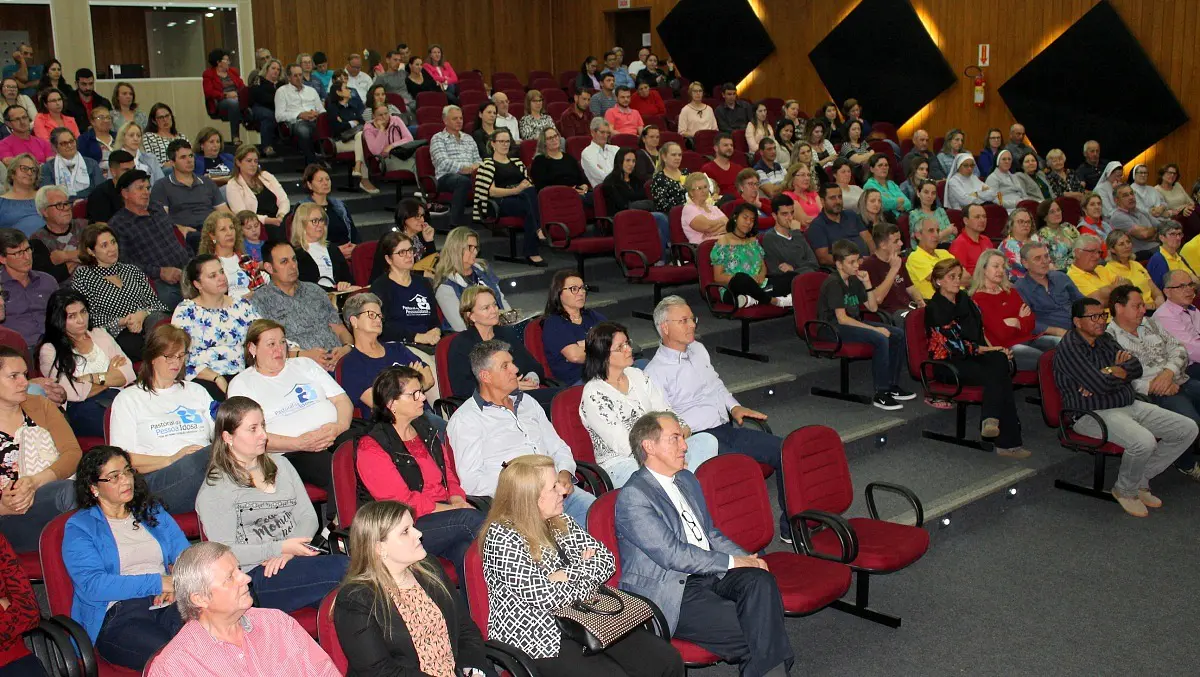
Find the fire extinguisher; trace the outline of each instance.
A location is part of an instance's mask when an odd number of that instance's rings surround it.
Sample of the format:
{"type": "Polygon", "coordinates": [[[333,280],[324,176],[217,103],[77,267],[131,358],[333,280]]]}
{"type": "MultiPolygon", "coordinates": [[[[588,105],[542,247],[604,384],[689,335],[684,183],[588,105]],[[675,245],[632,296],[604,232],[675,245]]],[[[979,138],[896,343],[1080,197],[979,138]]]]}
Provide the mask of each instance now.
{"type": "Polygon", "coordinates": [[[976,108],[983,108],[985,103],[986,83],[985,73],[981,68],[970,66],[963,72],[969,79],[972,75],[971,71],[974,70],[973,82],[974,86],[973,101],[976,108]]]}

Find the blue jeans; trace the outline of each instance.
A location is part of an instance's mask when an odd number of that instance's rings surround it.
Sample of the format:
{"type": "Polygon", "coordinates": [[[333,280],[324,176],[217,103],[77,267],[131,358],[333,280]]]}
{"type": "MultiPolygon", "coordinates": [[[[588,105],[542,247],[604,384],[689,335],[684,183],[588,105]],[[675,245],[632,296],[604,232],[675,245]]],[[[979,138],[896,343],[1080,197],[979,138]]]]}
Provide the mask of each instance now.
{"type": "Polygon", "coordinates": [[[50,481],[35,492],[33,503],[23,515],[0,516],[0,530],[8,540],[15,552],[26,552],[39,550],[39,539],[42,528],[57,516],[74,508],[76,504],[74,481],[68,479],[50,481]]]}
{"type": "MultiPolygon", "coordinates": [[[[687,447],[685,457],[687,468],[693,472],[705,461],[717,456],[719,445],[716,438],[706,433],[697,433],[686,439],[687,447]]],[[[621,488],[640,467],[635,458],[632,455],[606,461],[602,466],[612,482],[614,488],[621,488]]]]}
{"type": "Polygon", "coordinates": [[[295,138],[299,148],[304,157],[305,164],[310,164],[315,163],[317,159],[314,148],[313,138],[315,134],[316,124],[312,121],[306,121],[297,119],[289,123],[292,134],[295,138]]]}
{"type": "Polygon", "coordinates": [[[277,609],[289,613],[304,607],[318,607],[323,597],[340,583],[348,568],[349,558],[343,555],[317,555],[313,556],[297,556],[288,561],[284,567],[270,577],[265,576],[263,566],[257,566],[247,573],[252,578],[251,585],[258,606],[277,609]]]}
{"type": "Polygon", "coordinates": [[[539,242],[537,235],[539,227],[539,214],[536,188],[530,187],[518,194],[499,199],[499,216],[519,216],[524,217],[524,227],[522,245],[522,255],[528,257],[537,255],[539,242]]]}
{"type": "Polygon", "coordinates": [[[241,115],[240,102],[236,99],[223,99],[216,104],[218,116],[229,121],[231,133],[230,140],[240,137],[241,115]]]}
{"type": "Polygon", "coordinates": [[[837,329],[844,343],[865,343],[871,345],[874,351],[872,361],[874,388],[877,393],[887,392],[897,387],[902,371],[906,364],[907,355],[904,330],[902,326],[888,326],[880,323],[863,320],[864,324],[886,328],[889,333],[888,337],[870,329],[842,324],[837,324],[837,329]]]}
{"type": "Polygon", "coordinates": [[[198,491],[205,479],[207,466],[210,458],[211,446],[185,456],[165,467],[143,475],[151,493],[162,499],[170,513],[175,514],[191,512],[195,511],[195,502],[198,491]]]}
{"type": "Polygon", "coordinates": [[[254,120],[257,122],[261,139],[261,147],[264,149],[274,146],[277,127],[274,111],[261,105],[253,105],[252,110],[254,120]]]}
{"type": "MultiPolygon", "coordinates": [[[[1170,396],[1150,396],[1151,401],[1169,411],[1186,416],[1194,421],[1200,422],[1200,381],[1193,378],[1183,384],[1177,394],[1170,396]]],[[[1174,461],[1175,466],[1184,470],[1190,470],[1200,461],[1200,457],[1197,453],[1195,444],[1194,444],[1174,461]]]]}
{"type": "Polygon", "coordinates": [[[437,180],[437,192],[450,192],[452,196],[449,215],[451,227],[466,226],[471,225],[471,220],[465,215],[470,199],[469,192],[472,186],[472,181],[470,177],[459,173],[445,174],[437,180]]]}
{"type": "Polygon", "coordinates": [[[1013,362],[1017,371],[1036,371],[1038,361],[1044,352],[1056,348],[1061,340],[1061,337],[1046,334],[1030,341],[1012,346],[1013,362]]]}
{"type": "Polygon", "coordinates": [[[177,634],[184,623],[175,604],[155,610],[149,608],[153,603],[153,596],[149,596],[120,601],[114,604],[106,614],[95,644],[96,650],[104,660],[140,672],[148,660],[177,634]]]}
{"type": "Polygon", "coordinates": [[[79,402],[67,402],[66,416],[71,427],[77,437],[85,437],[104,438],[104,419],[116,396],[120,391],[114,388],[110,388],[100,392],[96,395],[79,402]]]}
{"type": "MultiPolygon", "coordinates": [[[[180,287],[178,283],[173,284],[159,279],[153,281],[154,288],[159,298],[168,309],[168,311],[173,311],[176,306],[182,301],[182,295],[180,287]]],[[[154,327],[150,326],[143,329],[151,329],[154,327]]]]}
{"type": "Polygon", "coordinates": [[[569,516],[577,522],[581,527],[586,528],[588,511],[596,499],[593,495],[576,486],[571,494],[565,497],[563,510],[565,514],[569,516]]]}
{"type": "Polygon", "coordinates": [[[35,655],[30,654],[0,667],[0,677],[46,677],[46,674],[41,663],[35,655]]]}
{"type": "Polygon", "coordinates": [[[464,563],[465,555],[486,517],[486,513],[471,508],[429,513],[416,520],[415,526],[422,534],[422,543],[428,553],[450,560],[457,571],[460,581],[466,581],[464,563]]]}
{"type": "Polygon", "coordinates": [[[719,446],[719,454],[740,453],[750,456],[760,463],[768,464],[774,468],[778,494],[778,500],[781,512],[779,522],[781,535],[790,536],[790,528],[787,519],[782,467],[782,439],[776,436],[755,428],[737,426],[732,421],[704,431],[717,439],[719,446]]]}
{"type": "Polygon", "coordinates": [[[664,213],[655,211],[651,213],[657,225],[661,242],[663,246],[662,261],[669,260],[671,236],[668,216],[664,213]]]}

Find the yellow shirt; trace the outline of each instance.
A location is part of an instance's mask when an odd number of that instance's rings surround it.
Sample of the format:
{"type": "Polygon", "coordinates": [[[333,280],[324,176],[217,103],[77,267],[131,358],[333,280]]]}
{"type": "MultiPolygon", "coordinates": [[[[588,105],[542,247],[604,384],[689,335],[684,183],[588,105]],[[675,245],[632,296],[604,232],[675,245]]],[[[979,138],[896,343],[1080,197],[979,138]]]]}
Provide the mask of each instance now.
{"type": "MultiPolygon", "coordinates": [[[[1130,264],[1126,266],[1111,260],[1103,267],[1110,273],[1112,278],[1123,277],[1127,279],[1141,291],[1147,309],[1154,309],[1156,305],[1153,296],[1153,287],[1148,270],[1139,262],[1130,258],[1130,264]]],[[[1176,255],[1175,260],[1179,262],[1179,268],[1184,268],[1182,260],[1176,255]]],[[[1172,271],[1177,267],[1167,258],[1172,271]]],[[[1166,250],[1160,250],[1166,257],[1166,250]]]]}
{"type": "Polygon", "coordinates": [[[935,265],[941,260],[955,258],[946,249],[935,249],[933,255],[918,247],[907,257],[906,268],[909,278],[924,299],[931,299],[934,292],[929,277],[935,265]]]}
{"type": "Polygon", "coordinates": [[[1104,266],[1097,266],[1092,273],[1088,273],[1073,265],[1068,269],[1068,275],[1083,295],[1088,296],[1100,288],[1110,285],[1117,277],[1104,266]]]}

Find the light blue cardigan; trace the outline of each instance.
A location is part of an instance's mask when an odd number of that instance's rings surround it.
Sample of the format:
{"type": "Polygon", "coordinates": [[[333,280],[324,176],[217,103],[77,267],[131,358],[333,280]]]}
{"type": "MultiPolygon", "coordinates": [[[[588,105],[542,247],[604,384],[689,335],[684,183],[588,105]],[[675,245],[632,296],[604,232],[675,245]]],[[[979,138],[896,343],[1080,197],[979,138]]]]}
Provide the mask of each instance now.
{"type": "MultiPolygon", "coordinates": [[[[120,559],[115,540],[107,520],[98,505],[77,512],[69,518],[65,527],[62,554],[74,588],[70,615],[84,627],[92,641],[96,641],[110,602],[157,595],[162,592],[162,577],[155,574],[120,576],[120,559]]],[[[158,542],[162,550],[165,567],[170,567],[190,544],[172,517],[160,505],[153,513],[157,526],[142,525],[158,542]]]]}

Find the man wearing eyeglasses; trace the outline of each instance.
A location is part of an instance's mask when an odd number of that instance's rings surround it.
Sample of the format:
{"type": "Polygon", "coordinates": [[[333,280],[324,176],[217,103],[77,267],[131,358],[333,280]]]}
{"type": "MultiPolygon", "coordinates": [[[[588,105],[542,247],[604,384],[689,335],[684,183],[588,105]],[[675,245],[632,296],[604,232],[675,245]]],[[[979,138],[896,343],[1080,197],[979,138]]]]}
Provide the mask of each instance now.
{"type": "Polygon", "coordinates": [[[1188,353],[1189,361],[1188,374],[1194,378],[1200,378],[1200,311],[1194,305],[1197,292],[1196,284],[1188,271],[1174,270],[1166,274],[1162,288],[1165,298],[1163,305],[1155,312],[1154,319],[1169,333],[1183,344],[1188,353]]]}
{"type": "Polygon", "coordinates": [[[1150,492],[1149,481],[1167,469],[1196,439],[1198,431],[1196,421],[1136,398],[1133,383],[1144,375],[1142,363],[1107,333],[1108,315],[1101,303],[1093,298],[1082,298],[1072,305],[1073,330],[1064,337],[1056,351],[1054,361],[1054,378],[1061,395],[1063,408],[1091,412],[1096,416],[1079,416],[1072,426],[1075,432],[1099,439],[1103,434],[1096,417],[1103,421],[1109,441],[1124,448],[1118,475],[1111,491],[1115,499],[1128,514],[1138,517],[1148,517],[1147,507],[1160,508],[1163,502],[1150,492]]]}
{"type": "Polygon", "coordinates": [[[0,272],[0,288],[7,294],[5,327],[19,332],[29,346],[37,346],[40,342],[45,329],[46,310],[49,297],[58,287],[58,283],[48,274],[33,270],[33,257],[32,248],[27,237],[15,228],[0,229],[0,264],[3,268],[0,272]]]}
{"type": "Polygon", "coordinates": [[[1117,287],[1131,283],[1128,278],[1116,275],[1105,266],[1101,266],[1102,244],[1098,237],[1091,235],[1081,235],[1074,244],[1075,259],[1068,272],[1068,276],[1082,294],[1098,301],[1103,305],[1108,305],[1110,293],[1117,287]]]}
{"type": "Polygon", "coordinates": [[[616,530],[622,557],[621,588],[652,599],[664,614],[672,636],[692,641],[730,662],[738,663],[742,677],[785,677],[795,658],[784,624],[784,611],[777,583],[763,560],[745,551],[715,527],[698,480],[687,467],[685,434],[679,417],[666,411],[644,413],[634,424],[629,434],[631,449],[640,466],[623,487],[615,503],[616,530]]]}
{"type": "Polygon", "coordinates": [[[54,155],[54,150],[46,140],[37,137],[32,134],[32,121],[27,111],[21,105],[14,105],[6,108],[3,113],[4,121],[11,134],[0,141],[0,162],[6,163],[13,157],[26,153],[31,154],[39,164],[44,163],[54,155]]]}
{"type": "Polygon", "coordinates": [[[60,283],[66,281],[79,262],[79,249],[82,232],[87,224],[87,219],[74,219],[70,200],[63,187],[55,185],[43,185],[35,195],[35,205],[47,224],[29,237],[33,251],[33,269],[50,274],[60,283]]]}

